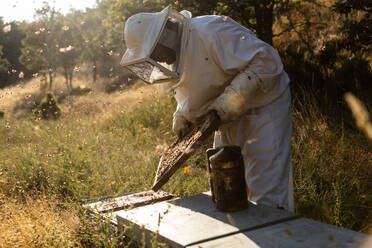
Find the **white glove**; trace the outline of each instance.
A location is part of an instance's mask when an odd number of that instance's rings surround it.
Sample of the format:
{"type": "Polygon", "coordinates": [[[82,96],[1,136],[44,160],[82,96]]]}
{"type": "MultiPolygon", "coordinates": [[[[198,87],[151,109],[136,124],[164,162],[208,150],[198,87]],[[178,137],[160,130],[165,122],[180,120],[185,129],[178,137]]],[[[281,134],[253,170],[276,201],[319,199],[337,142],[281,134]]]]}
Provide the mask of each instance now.
{"type": "Polygon", "coordinates": [[[173,123],[172,128],[173,132],[175,132],[179,137],[183,135],[184,135],[185,131],[191,126],[191,123],[187,120],[180,114],[176,111],[173,115],[173,123]]]}
{"type": "Polygon", "coordinates": [[[258,78],[252,73],[246,70],[240,73],[234,78],[229,86],[225,88],[224,92],[210,105],[209,110],[215,110],[223,123],[229,122],[237,119],[247,111],[246,104],[247,100],[254,96],[257,88],[258,82],[258,78]]]}

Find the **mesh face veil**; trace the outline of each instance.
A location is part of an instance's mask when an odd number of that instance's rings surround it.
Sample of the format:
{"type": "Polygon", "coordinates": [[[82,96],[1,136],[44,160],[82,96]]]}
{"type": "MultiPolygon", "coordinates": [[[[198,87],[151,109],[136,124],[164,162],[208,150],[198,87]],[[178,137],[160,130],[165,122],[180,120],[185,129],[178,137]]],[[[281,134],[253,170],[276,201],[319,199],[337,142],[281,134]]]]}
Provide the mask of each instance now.
{"type": "Polygon", "coordinates": [[[144,81],[149,84],[177,82],[181,73],[183,52],[187,33],[183,31],[189,26],[185,16],[168,7],[160,12],[154,13],[140,13],[133,16],[128,19],[125,26],[124,33],[127,49],[122,59],[120,64],[134,73],[144,81]]]}

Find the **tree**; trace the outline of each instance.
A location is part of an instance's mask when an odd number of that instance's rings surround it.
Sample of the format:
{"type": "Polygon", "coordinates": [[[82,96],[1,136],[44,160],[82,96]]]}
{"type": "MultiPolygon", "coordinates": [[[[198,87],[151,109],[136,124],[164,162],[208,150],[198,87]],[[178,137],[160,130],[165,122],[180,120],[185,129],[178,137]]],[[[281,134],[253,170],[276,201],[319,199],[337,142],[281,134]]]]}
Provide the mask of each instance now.
{"type": "Polygon", "coordinates": [[[4,86],[9,85],[19,80],[19,76],[21,72],[26,76],[29,74],[25,67],[18,61],[18,59],[21,53],[21,41],[25,36],[25,31],[27,24],[23,22],[13,22],[4,24],[0,17],[0,62],[0,66],[3,70],[0,73],[0,77],[1,81],[0,88],[4,86]]]}
{"type": "MultiPolygon", "coordinates": [[[[2,81],[6,78],[3,76],[7,75],[8,70],[9,66],[9,64],[8,60],[4,57],[3,52],[3,47],[0,42],[0,80],[2,81]]],[[[0,35],[3,36],[4,34],[3,32],[4,24],[1,18],[0,19],[0,26],[1,32],[0,30],[0,35]]]]}
{"type": "Polygon", "coordinates": [[[2,50],[3,48],[0,44],[0,78],[2,78],[1,76],[2,74],[6,74],[8,70],[9,66],[9,63],[7,59],[3,57],[3,52],[2,50]]]}
{"type": "Polygon", "coordinates": [[[49,89],[51,89],[58,65],[58,58],[59,42],[57,33],[62,29],[63,24],[61,20],[62,15],[53,8],[48,5],[45,1],[44,6],[36,11],[37,20],[29,25],[30,26],[26,33],[26,37],[22,41],[23,46],[20,58],[21,63],[25,65],[29,71],[41,73],[46,83],[49,80],[49,89]]]}
{"type": "Polygon", "coordinates": [[[226,0],[191,1],[187,0],[180,0],[175,2],[167,0],[166,3],[180,10],[185,9],[190,10],[195,16],[202,15],[211,14],[226,15],[231,17],[244,26],[249,28],[256,33],[259,38],[271,44],[272,44],[273,35],[273,31],[272,29],[274,21],[274,8],[282,1],[274,0],[250,0],[246,1],[226,0]]]}
{"type": "Polygon", "coordinates": [[[364,0],[338,0],[333,6],[335,11],[345,17],[341,30],[344,35],[344,43],[346,47],[354,51],[367,50],[371,50],[372,38],[372,5],[371,1],[364,0]]]}
{"type": "Polygon", "coordinates": [[[66,86],[69,91],[73,89],[72,84],[73,75],[77,60],[78,57],[81,52],[78,46],[74,45],[80,43],[76,39],[77,36],[79,36],[79,31],[76,24],[74,19],[72,19],[70,15],[65,17],[61,16],[60,18],[60,22],[62,25],[61,29],[56,31],[55,35],[58,37],[58,48],[59,46],[58,54],[59,64],[63,69],[65,80],[66,86]]]}
{"type": "Polygon", "coordinates": [[[72,14],[71,18],[75,24],[76,31],[75,36],[75,45],[81,52],[81,60],[90,62],[92,70],[92,76],[93,82],[96,82],[97,76],[98,66],[98,62],[104,58],[105,50],[103,45],[105,40],[106,34],[106,30],[103,25],[102,21],[104,16],[100,8],[95,9],[87,9],[85,13],[78,11],[72,14]]]}

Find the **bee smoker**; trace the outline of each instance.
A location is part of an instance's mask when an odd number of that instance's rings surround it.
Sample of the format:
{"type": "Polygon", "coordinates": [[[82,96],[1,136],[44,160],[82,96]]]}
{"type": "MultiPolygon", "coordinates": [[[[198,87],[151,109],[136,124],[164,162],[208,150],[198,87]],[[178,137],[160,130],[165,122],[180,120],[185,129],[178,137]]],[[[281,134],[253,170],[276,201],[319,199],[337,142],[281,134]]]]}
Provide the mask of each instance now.
{"type": "Polygon", "coordinates": [[[248,206],[247,193],[244,172],[244,162],[241,154],[241,150],[239,146],[224,146],[216,148],[206,150],[208,159],[209,179],[212,195],[212,199],[217,209],[226,212],[238,211],[244,209],[248,206]]]}

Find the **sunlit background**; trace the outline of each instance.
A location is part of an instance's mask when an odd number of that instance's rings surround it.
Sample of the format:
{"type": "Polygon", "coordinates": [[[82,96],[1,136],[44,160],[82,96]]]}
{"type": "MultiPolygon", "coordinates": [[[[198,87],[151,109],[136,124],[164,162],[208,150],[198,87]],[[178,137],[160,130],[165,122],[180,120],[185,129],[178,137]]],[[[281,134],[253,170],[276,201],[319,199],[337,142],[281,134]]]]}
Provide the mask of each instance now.
{"type": "MultiPolygon", "coordinates": [[[[118,247],[118,239],[107,222],[87,220],[80,208],[81,200],[120,195],[146,190],[152,187],[160,156],[177,137],[172,131],[172,118],[177,104],[173,97],[161,94],[151,85],[147,85],[120,65],[120,61],[126,48],[124,40],[125,21],[135,13],[159,11],[169,5],[179,11],[186,9],[195,17],[208,14],[228,16],[247,27],[261,39],[272,44],[279,54],[291,81],[293,124],[292,149],[296,210],[303,217],[362,232],[372,234],[372,124],[368,115],[372,113],[372,9],[369,1],[343,0],[259,1],[267,4],[257,5],[257,0],[234,1],[230,0],[41,0],[0,0],[0,247],[118,247]]],[[[209,190],[206,151],[212,144],[212,136],[161,189],[178,197],[192,196],[209,190]]],[[[212,59],[200,58],[203,63],[213,63],[212,59]]],[[[333,242],[338,241],[332,233],[328,238],[333,242]]]]}
{"type": "Polygon", "coordinates": [[[56,0],[52,1],[38,0],[26,0],[22,1],[6,0],[1,0],[0,15],[5,22],[18,21],[22,21],[24,20],[29,22],[33,21],[35,10],[42,7],[44,2],[48,2],[50,6],[54,8],[64,14],[68,13],[72,9],[83,10],[87,7],[94,7],[96,2],[95,0],[86,0],[82,1],[70,0],[56,0]]]}

